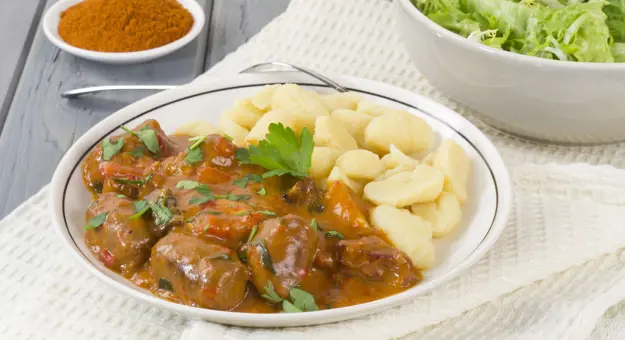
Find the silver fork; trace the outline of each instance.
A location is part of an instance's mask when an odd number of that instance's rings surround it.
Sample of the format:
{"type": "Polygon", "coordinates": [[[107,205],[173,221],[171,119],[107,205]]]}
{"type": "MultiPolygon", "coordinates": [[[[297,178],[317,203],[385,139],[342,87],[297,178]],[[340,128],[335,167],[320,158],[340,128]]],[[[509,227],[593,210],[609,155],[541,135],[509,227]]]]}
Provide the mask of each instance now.
{"type": "MultiPolygon", "coordinates": [[[[306,74],[324,83],[339,92],[347,92],[347,90],[332,80],[312,70],[302,67],[281,62],[274,61],[270,61],[250,66],[239,72],[240,73],[265,72],[269,71],[268,68],[277,67],[284,69],[298,71],[306,74]]],[[[111,91],[134,90],[154,90],[159,91],[171,89],[180,86],[178,85],[109,85],[105,86],[98,86],[88,87],[71,90],[61,93],[61,97],[69,99],[75,98],[87,94],[111,91]]]]}

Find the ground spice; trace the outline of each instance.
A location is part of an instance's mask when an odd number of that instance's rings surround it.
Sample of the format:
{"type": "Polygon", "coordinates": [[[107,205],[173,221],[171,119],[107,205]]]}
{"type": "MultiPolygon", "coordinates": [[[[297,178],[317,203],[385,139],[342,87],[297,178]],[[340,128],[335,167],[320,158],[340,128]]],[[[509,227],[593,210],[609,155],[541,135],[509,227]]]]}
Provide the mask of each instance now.
{"type": "Polygon", "coordinates": [[[67,43],[76,47],[93,51],[110,52],[132,52],[150,49],[165,45],[179,39],[188,33],[193,24],[194,20],[191,14],[175,0],[86,0],[69,8],[62,13],[58,29],[60,37],[67,43]]]}

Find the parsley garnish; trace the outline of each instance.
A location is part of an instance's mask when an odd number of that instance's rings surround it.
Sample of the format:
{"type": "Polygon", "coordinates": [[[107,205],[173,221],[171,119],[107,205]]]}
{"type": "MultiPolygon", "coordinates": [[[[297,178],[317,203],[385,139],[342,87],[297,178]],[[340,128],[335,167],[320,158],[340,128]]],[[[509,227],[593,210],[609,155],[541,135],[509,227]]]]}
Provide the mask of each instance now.
{"type": "Polygon", "coordinates": [[[158,289],[161,289],[166,290],[171,292],[173,291],[173,287],[171,283],[168,279],[162,278],[160,278],[158,282],[158,289]]]}
{"type": "Polygon", "coordinates": [[[131,220],[136,219],[140,217],[150,209],[150,207],[147,201],[146,200],[142,200],[140,201],[136,201],[132,202],[132,203],[135,208],[136,213],[128,218],[131,220]]]}
{"type": "Polygon", "coordinates": [[[267,285],[264,286],[265,294],[260,295],[272,304],[281,304],[283,311],[287,313],[295,313],[307,311],[317,311],[318,307],[313,296],[309,293],[299,288],[291,288],[289,291],[289,299],[291,300],[284,299],[276,292],[272,282],[268,281],[267,285]]]}
{"type": "Polygon", "coordinates": [[[319,231],[319,227],[317,222],[315,218],[313,218],[311,222],[311,225],[315,231],[319,231]]]}
{"type": "Polygon", "coordinates": [[[295,177],[306,177],[311,164],[312,153],[314,146],[312,133],[306,128],[302,129],[299,139],[291,128],[285,127],[280,123],[271,123],[268,128],[268,133],[264,140],[259,141],[258,145],[252,145],[249,149],[241,148],[237,149],[236,156],[240,163],[245,164],[253,164],[261,166],[269,171],[262,175],[263,178],[279,175],[289,174],[295,177]]]}
{"type": "Polygon", "coordinates": [[[119,198],[124,199],[122,198],[127,198],[125,195],[121,194],[117,194],[116,197],[119,198]]]}
{"type": "Polygon", "coordinates": [[[163,201],[155,202],[148,201],[148,204],[151,209],[157,225],[161,225],[166,224],[172,219],[173,215],[169,208],[164,204],[165,198],[161,200],[163,201]]]}
{"type": "Polygon", "coordinates": [[[270,302],[273,303],[277,304],[283,301],[283,299],[276,293],[275,288],[272,283],[271,281],[268,281],[267,285],[264,286],[264,291],[265,289],[266,294],[262,294],[261,296],[270,302]]]}
{"type": "Polygon", "coordinates": [[[336,237],[340,239],[343,239],[344,237],[341,233],[337,231],[332,230],[325,233],[326,238],[327,237],[336,237]]]}
{"type": "Polygon", "coordinates": [[[261,210],[256,212],[258,212],[258,213],[268,216],[277,216],[277,214],[275,212],[267,210],[261,210]]]}
{"type": "Polygon", "coordinates": [[[251,199],[251,195],[237,195],[232,193],[228,193],[225,195],[215,195],[216,198],[227,199],[227,200],[236,201],[248,200],[251,199]]]}
{"type": "Polygon", "coordinates": [[[124,145],[124,138],[121,138],[115,143],[112,142],[109,137],[107,137],[103,140],[102,147],[102,159],[105,161],[109,161],[111,158],[122,150],[124,145]]]}
{"type": "Polygon", "coordinates": [[[198,147],[201,143],[205,141],[207,137],[205,136],[198,136],[196,137],[189,138],[189,142],[192,143],[188,148],[186,157],[185,158],[185,162],[190,165],[196,164],[203,161],[203,155],[202,150],[198,147]]]}
{"type": "Polygon", "coordinates": [[[249,236],[247,241],[248,243],[251,242],[256,235],[258,231],[258,225],[255,225],[252,230],[249,236]]]}
{"type": "Polygon", "coordinates": [[[128,153],[130,153],[131,156],[138,158],[143,156],[146,149],[145,146],[141,145],[140,145],[128,153]]]}
{"type": "Polygon", "coordinates": [[[194,189],[202,185],[201,183],[196,181],[190,180],[181,180],[176,184],[176,188],[183,189],[194,189]]]}
{"type": "Polygon", "coordinates": [[[105,222],[108,215],[108,212],[104,212],[95,216],[88,221],[86,226],[84,228],[85,230],[94,229],[100,226],[105,222]]]}
{"type": "Polygon", "coordinates": [[[260,175],[256,174],[248,174],[242,178],[236,179],[233,182],[233,184],[238,186],[242,188],[245,188],[249,182],[253,181],[258,183],[262,182],[262,178],[260,175]]]}
{"type": "Polygon", "coordinates": [[[235,212],[234,215],[239,216],[245,216],[250,214],[250,212],[248,211],[238,211],[240,212],[235,212]]]}
{"type": "Polygon", "coordinates": [[[176,187],[180,189],[193,189],[203,196],[192,198],[189,202],[189,204],[199,205],[215,199],[215,197],[210,189],[206,184],[203,184],[196,181],[188,180],[182,180],[177,183],[176,187]]]}
{"type": "Polygon", "coordinates": [[[203,229],[204,232],[208,231],[208,229],[212,226],[209,224],[207,224],[203,229]]]}
{"type": "Polygon", "coordinates": [[[227,134],[225,132],[223,136],[223,137],[229,141],[232,142],[233,140],[233,138],[227,134]]]}
{"type": "Polygon", "coordinates": [[[117,182],[121,184],[132,185],[143,185],[147,183],[152,177],[152,174],[148,174],[144,179],[137,180],[133,180],[120,178],[113,178],[115,182],[117,182]]]}
{"type": "Polygon", "coordinates": [[[219,259],[228,260],[232,260],[232,257],[230,255],[223,253],[225,254],[221,254],[209,257],[209,259],[219,259]]]}
{"type": "Polygon", "coordinates": [[[262,195],[260,196],[265,196],[266,195],[266,191],[264,187],[263,187],[257,191],[257,194],[262,195]]]}
{"type": "Polygon", "coordinates": [[[130,134],[139,138],[147,148],[151,152],[156,155],[160,154],[161,151],[156,132],[152,129],[145,125],[141,130],[136,132],[129,129],[123,125],[121,125],[120,128],[130,134]]]}
{"type": "Polygon", "coordinates": [[[275,273],[275,271],[272,258],[265,245],[263,239],[259,239],[259,240],[253,243],[252,246],[255,246],[259,253],[259,257],[262,267],[272,273],[275,273]]]}

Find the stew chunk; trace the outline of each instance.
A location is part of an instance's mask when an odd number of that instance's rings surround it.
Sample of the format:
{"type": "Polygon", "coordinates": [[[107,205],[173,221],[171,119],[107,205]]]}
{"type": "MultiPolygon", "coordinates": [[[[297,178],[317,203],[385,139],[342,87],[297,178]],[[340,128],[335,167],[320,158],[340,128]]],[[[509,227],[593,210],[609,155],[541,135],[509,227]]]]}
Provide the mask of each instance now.
{"type": "Polygon", "coordinates": [[[244,299],[247,292],[248,270],[238,259],[236,255],[228,248],[208,242],[196,237],[176,232],[172,232],[159,241],[152,249],[151,261],[152,273],[159,285],[167,288],[171,287],[176,295],[187,305],[194,305],[204,308],[227,310],[236,306],[244,299]]]}
{"type": "Polygon", "coordinates": [[[87,212],[87,220],[99,215],[106,214],[106,218],[100,226],[87,230],[85,236],[85,241],[95,255],[99,257],[103,264],[114,270],[121,271],[136,269],[148,260],[151,248],[157,240],[150,232],[148,224],[143,218],[129,219],[135,213],[135,209],[130,199],[123,197],[111,192],[103,194],[91,204],[87,212]]]}
{"type": "Polygon", "coordinates": [[[386,285],[404,288],[409,287],[417,283],[418,277],[415,273],[412,263],[406,254],[375,236],[369,236],[354,240],[343,240],[339,242],[339,253],[342,265],[353,274],[359,276],[368,281],[380,282],[386,285]]]}
{"type": "Polygon", "coordinates": [[[290,288],[296,286],[305,278],[312,266],[317,247],[318,237],[313,228],[303,219],[295,215],[288,215],[283,217],[266,220],[262,223],[256,236],[248,249],[248,262],[253,274],[252,282],[260,293],[265,294],[265,287],[270,281],[278,294],[284,298],[288,298],[290,288]]]}

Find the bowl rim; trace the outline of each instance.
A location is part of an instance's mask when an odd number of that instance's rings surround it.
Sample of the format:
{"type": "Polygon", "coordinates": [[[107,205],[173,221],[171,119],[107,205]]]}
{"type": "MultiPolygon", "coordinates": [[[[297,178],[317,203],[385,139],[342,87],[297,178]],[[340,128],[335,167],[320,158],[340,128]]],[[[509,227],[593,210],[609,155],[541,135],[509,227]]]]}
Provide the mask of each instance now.
{"type": "Polygon", "coordinates": [[[73,6],[86,0],[60,0],[47,9],[43,17],[42,24],[43,31],[48,40],[61,49],[76,56],[92,60],[97,60],[107,62],[115,62],[120,63],[155,59],[171,53],[185,46],[198,36],[201,32],[205,25],[205,16],[204,9],[198,4],[196,0],[175,0],[182,6],[189,11],[194,20],[192,27],[185,35],[167,44],[150,49],[132,52],[104,52],[85,49],[73,46],[63,40],[58,33],[58,24],[55,28],[52,21],[58,11],[59,19],[62,12],[73,6]]]}
{"type": "Polygon", "coordinates": [[[522,64],[531,64],[535,67],[546,67],[566,69],[575,69],[593,71],[606,71],[625,70],[625,62],[615,62],[611,63],[599,62],[582,62],[547,59],[534,56],[530,56],[500,49],[498,49],[473,41],[459,35],[441,26],[427,17],[408,0],[395,0],[397,6],[399,7],[413,19],[424,24],[438,36],[449,40],[460,45],[465,48],[475,50],[486,55],[494,56],[503,58],[509,61],[518,62],[522,64]]]}
{"type": "MultiPolygon", "coordinates": [[[[220,323],[235,325],[263,327],[286,327],[321,324],[349,319],[381,311],[390,307],[406,303],[454,278],[481,259],[493,246],[506,226],[512,203],[512,189],[509,175],[500,155],[490,140],[480,130],[467,120],[450,109],[418,94],[385,83],[353,77],[337,76],[332,78],[350,84],[359,84],[356,89],[367,93],[368,89],[381,87],[387,91],[401,92],[396,97],[412,97],[410,106],[414,107],[418,104],[418,110],[426,112],[451,127],[450,123],[462,127],[462,133],[457,128],[453,128],[457,133],[471,135],[465,138],[482,156],[489,167],[497,189],[497,209],[491,225],[491,229],[476,249],[454,268],[436,278],[436,282],[421,290],[410,289],[385,298],[362,304],[334,309],[311,312],[290,314],[263,314],[232,312],[198,308],[167,301],[146,293],[140,292],[109,277],[90,262],[76,246],[66,227],[63,215],[63,200],[66,183],[73,172],[75,157],[81,160],[87,146],[92,144],[91,137],[98,134],[101,140],[108,134],[109,127],[112,123],[136,118],[136,112],[143,112],[159,108],[164,104],[186,99],[211,90],[254,85],[259,86],[278,82],[292,82],[289,77],[264,74],[262,80],[254,73],[225,77],[205,78],[202,83],[196,82],[148,97],[121,109],[93,127],[75,142],[62,159],[53,176],[50,194],[50,209],[56,231],[74,256],[89,272],[100,280],[123,294],[152,305],[191,317],[205,319],[220,323]]],[[[381,95],[383,97],[405,104],[404,100],[381,95]]],[[[319,86],[315,84],[304,83],[304,85],[319,86]]]]}

